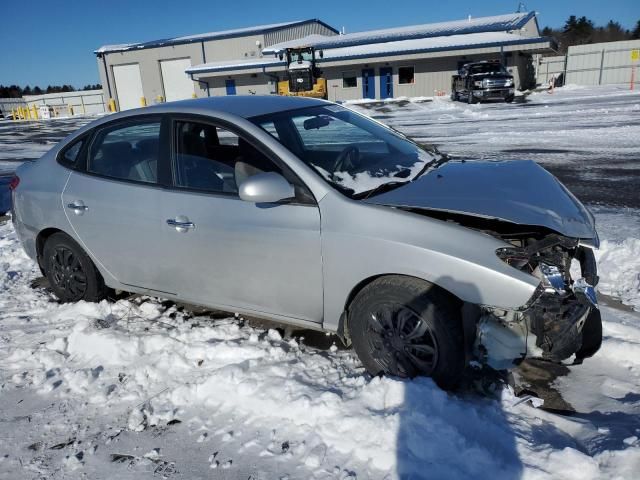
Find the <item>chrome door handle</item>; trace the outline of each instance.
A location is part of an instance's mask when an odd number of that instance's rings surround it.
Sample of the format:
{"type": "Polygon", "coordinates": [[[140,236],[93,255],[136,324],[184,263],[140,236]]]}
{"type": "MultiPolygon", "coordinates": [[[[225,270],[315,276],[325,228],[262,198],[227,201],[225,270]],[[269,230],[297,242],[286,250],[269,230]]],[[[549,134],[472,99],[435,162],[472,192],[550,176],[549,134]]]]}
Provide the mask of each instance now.
{"type": "Polygon", "coordinates": [[[67,208],[73,210],[75,214],[80,215],[84,213],[85,211],[89,209],[89,207],[85,205],[81,202],[72,202],[67,205],[67,208]]]}
{"type": "Polygon", "coordinates": [[[195,228],[195,224],[187,219],[183,219],[179,217],[175,219],[167,219],[166,221],[167,225],[174,227],[178,232],[186,232],[191,229],[195,228]]]}

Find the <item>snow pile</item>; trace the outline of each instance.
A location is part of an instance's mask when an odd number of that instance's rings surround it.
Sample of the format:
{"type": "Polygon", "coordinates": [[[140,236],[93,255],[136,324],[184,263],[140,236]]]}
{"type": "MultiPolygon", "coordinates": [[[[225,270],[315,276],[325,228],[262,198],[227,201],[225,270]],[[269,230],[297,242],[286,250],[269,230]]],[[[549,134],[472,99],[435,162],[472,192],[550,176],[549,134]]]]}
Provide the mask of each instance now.
{"type": "Polygon", "coordinates": [[[604,207],[595,207],[596,224],[601,240],[600,248],[595,252],[598,263],[598,272],[600,280],[597,288],[600,292],[614,297],[640,311],[640,209],[616,209],[604,207]]]}
{"type": "Polygon", "coordinates": [[[640,311],[640,238],[628,238],[620,243],[614,241],[604,240],[596,253],[596,257],[598,261],[600,281],[598,285],[598,291],[619,298],[626,304],[631,305],[640,311]]]}

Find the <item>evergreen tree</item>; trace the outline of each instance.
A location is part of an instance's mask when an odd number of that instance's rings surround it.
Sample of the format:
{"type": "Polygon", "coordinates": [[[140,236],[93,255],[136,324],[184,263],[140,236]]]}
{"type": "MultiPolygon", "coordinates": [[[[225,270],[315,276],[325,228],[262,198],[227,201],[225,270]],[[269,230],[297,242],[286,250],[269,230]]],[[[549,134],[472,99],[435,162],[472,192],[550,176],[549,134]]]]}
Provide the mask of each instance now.
{"type": "Polygon", "coordinates": [[[631,34],[633,39],[640,39],[640,21],[639,19],[632,33],[631,34]]]}

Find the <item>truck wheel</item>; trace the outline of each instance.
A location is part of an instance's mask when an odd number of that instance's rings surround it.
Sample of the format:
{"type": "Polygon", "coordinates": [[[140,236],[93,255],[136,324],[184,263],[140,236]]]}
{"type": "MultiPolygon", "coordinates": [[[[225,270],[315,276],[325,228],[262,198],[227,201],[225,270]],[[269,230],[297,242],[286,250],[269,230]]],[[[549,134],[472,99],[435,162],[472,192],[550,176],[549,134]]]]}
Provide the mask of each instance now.
{"type": "Polygon", "coordinates": [[[43,251],[43,259],[44,271],[53,292],[62,302],[74,302],[83,300],[95,303],[107,297],[108,290],[103,279],[91,260],[78,244],[66,234],[60,232],[52,235],[47,239],[43,251]]]}
{"type": "Polygon", "coordinates": [[[452,91],[451,96],[451,100],[453,101],[457,101],[459,100],[459,96],[457,91],[452,91]]]}
{"type": "Polygon", "coordinates": [[[515,96],[514,95],[510,95],[506,97],[505,98],[505,102],[510,103],[512,103],[514,100],[515,96]]]}
{"type": "Polygon", "coordinates": [[[477,103],[477,102],[471,91],[469,91],[468,94],[467,98],[468,104],[473,104],[477,103]]]}
{"type": "Polygon", "coordinates": [[[385,276],[375,280],[361,290],[349,306],[348,325],[354,349],[367,371],[372,375],[387,374],[401,377],[430,376],[442,389],[453,389],[458,385],[465,367],[465,356],[462,325],[457,301],[444,291],[427,282],[415,278],[400,276],[385,276]]]}

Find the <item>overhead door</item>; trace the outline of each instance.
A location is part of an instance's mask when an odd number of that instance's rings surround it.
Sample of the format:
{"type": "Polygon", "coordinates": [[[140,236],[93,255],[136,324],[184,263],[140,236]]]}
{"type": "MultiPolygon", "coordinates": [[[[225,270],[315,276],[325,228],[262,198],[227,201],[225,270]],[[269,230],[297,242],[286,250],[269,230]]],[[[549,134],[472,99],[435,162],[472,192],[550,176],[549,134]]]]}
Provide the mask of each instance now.
{"type": "Polygon", "coordinates": [[[140,72],[139,64],[129,64],[127,65],[119,65],[113,66],[113,73],[119,107],[120,111],[141,107],[141,98],[144,97],[140,72]]]}
{"type": "Polygon", "coordinates": [[[191,66],[191,62],[189,58],[182,59],[166,60],[160,62],[162,75],[162,78],[166,101],[171,101],[191,98],[194,93],[194,83],[184,71],[191,66]]]}

